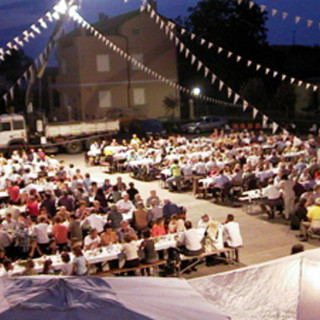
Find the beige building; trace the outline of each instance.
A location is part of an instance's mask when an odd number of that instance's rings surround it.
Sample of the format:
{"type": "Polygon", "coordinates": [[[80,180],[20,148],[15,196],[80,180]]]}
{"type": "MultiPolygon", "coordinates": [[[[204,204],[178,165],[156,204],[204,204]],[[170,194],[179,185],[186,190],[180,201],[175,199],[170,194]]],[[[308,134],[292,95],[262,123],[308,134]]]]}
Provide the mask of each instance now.
{"type": "MultiPolygon", "coordinates": [[[[59,120],[62,114],[70,120],[81,120],[98,119],[122,114],[132,116],[154,118],[165,116],[167,111],[163,105],[164,98],[168,96],[178,98],[179,94],[176,89],[149,75],[128,62],[83,28],[79,28],[62,37],[58,42],[57,57],[59,63],[58,74],[55,80],[50,86],[51,95],[50,104],[51,116],[55,114],[59,120]],[[54,105],[54,96],[59,96],[59,106],[54,105]]],[[[165,77],[177,82],[177,59],[175,46],[149,17],[147,13],[137,10],[126,14],[110,18],[103,14],[99,14],[99,21],[92,25],[111,41],[134,58],[165,77]]],[[[180,108],[174,112],[176,117],[180,117],[180,108]]]]}

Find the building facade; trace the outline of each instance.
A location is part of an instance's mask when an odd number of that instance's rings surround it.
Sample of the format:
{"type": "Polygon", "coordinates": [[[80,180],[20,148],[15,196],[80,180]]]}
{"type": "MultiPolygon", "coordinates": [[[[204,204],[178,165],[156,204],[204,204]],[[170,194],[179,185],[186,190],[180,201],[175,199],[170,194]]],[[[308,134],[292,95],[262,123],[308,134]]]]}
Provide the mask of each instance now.
{"type": "MultiPolygon", "coordinates": [[[[167,115],[163,102],[164,98],[168,97],[179,98],[179,92],[174,88],[152,77],[124,59],[117,53],[107,47],[103,42],[83,28],[79,28],[62,37],[58,42],[57,55],[59,66],[58,74],[54,82],[50,85],[51,97],[59,95],[59,106],[52,97],[50,104],[50,113],[59,119],[62,115],[69,120],[84,120],[99,119],[118,115],[150,118],[156,118],[167,115]]],[[[175,46],[149,17],[147,13],[138,10],[126,14],[110,18],[100,13],[98,22],[92,25],[120,48],[137,60],[170,80],[178,81],[177,62],[177,55],[175,46]]],[[[180,117],[180,107],[175,112],[176,117],[180,117]]]]}

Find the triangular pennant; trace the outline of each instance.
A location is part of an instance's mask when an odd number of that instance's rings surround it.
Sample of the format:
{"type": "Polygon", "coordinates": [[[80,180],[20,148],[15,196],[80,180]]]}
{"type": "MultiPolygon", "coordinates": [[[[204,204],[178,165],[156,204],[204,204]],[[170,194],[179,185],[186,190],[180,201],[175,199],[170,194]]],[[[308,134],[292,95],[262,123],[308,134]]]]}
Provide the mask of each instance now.
{"type": "Polygon", "coordinates": [[[278,74],[278,72],[277,71],[273,71],[273,77],[275,78],[278,74]]]}
{"type": "Polygon", "coordinates": [[[247,67],[250,67],[252,65],[252,61],[250,60],[248,60],[247,63],[247,67]]]}
{"type": "Polygon", "coordinates": [[[233,52],[229,51],[227,57],[230,58],[233,54],[233,52]]]}
{"type": "Polygon", "coordinates": [[[219,80],[219,91],[221,91],[224,85],[224,82],[221,80],[219,80]]]}
{"type": "Polygon", "coordinates": [[[220,54],[223,50],[223,48],[222,47],[218,47],[218,54],[220,54]]]}
{"type": "Polygon", "coordinates": [[[7,99],[7,93],[5,93],[2,98],[3,98],[4,102],[5,100],[5,105],[7,105],[7,101],[8,97],[7,99]]]}
{"type": "Polygon", "coordinates": [[[316,85],[313,86],[313,91],[317,91],[318,90],[318,86],[316,85]]]}
{"type": "Polygon", "coordinates": [[[186,30],[187,29],[182,28],[181,31],[181,35],[185,34],[186,30]]]}
{"type": "Polygon", "coordinates": [[[306,89],[309,89],[311,85],[310,83],[306,83],[306,89]]]}
{"type": "Polygon", "coordinates": [[[309,19],[307,21],[307,27],[311,27],[313,23],[313,20],[309,19]]]}
{"type": "Polygon", "coordinates": [[[161,19],[160,25],[160,29],[163,29],[164,25],[164,23],[161,19]]]}
{"type": "Polygon", "coordinates": [[[250,1],[249,4],[249,8],[252,9],[255,4],[255,2],[254,1],[250,1]]]}
{"type": "Polygon", "coordinates": [[[300,87],[303,83],[303,81],[301,80],[298,81],[298,86],[300,87]]]}
{"type": "Polygon", "coordinates": [[[200,41],[200,44],[203,45],[206,43],[206,40],[202,38],[200,41]]]}
{"type": "Polygon", "coordinates": [[[293,84],[295,82],[295,78],[291,77],[290,80],[290,84],[293,84]]]}
{"type": "Polygon", "coordinates": [[[260,10],[262,13],[266,10],[266,6],[264,5],[260,5],[260,10]]]}
{"type": "Polygon", "coordinates": [[[238,0],[238,4],[240,5],[243,1],[244,0],[238,0]]]}
{"type": "Polygon", "coordinates": [[[204,72],[204,76],[207,77],[209,72],[209,69],[206,67],[205,66],[204,72]]]}
{"type": "Polygon", "coordinates": [[[262,121],[263,119],[262,124],[263,128],[266,128],[267,124],[269,118],[265,115],[263,115],[262,121]]]}
{"type": "Polygon", "coordinates": [[[230,98],[233,92],[234,91],[230,88],[227,89],[227,94],[228,98],[230,98]]]}
{"type": "Polygon", "coordinates": [[[256,65],[256,70],[258,71],[261,67],[261,65],[259,64],[256,65]]]}
{"type": "Polygon", "coordinates": [[[255,119],[258,113],[258,109],[254,108],[253,109],[253,119],[255,119]]]}
{"type": "Polygon", "coordinates": [[[150,16],[152,19],[155,15],[156,14],[154,10],[152,10],[150,14],[150,16]]]}
{"type": "Polygon", "coordinates": [[[177,37],[175,37],[175,45],[178,46],[179,42],[179,38],[177,37]]]}
{"type": "Polygon", "coordinates": [[[233,103],[236,104],[238,101],[240,97],[240,95],[236,93],[235,92],[234,99],[233,103]]]}
{"type": "Polygon", "coordinates": [[[53,21],[52,16],[53,15],[49,12],[47,12],[46,15],[47,19],[48,17],[49,22],[52,22],[53,21]]]}
{"type": "Polygon", "coordinates": [[[214,83],[217,77],[213,74],[212,75],[211,80],[211,84],[215,84],[214,83]]]}
{"type": "Polygon", "coordinates": [[[183,51],[185,47],[183,43],[181,41],[180,44],[180,46],[179,49],[181,53],[183,51]]]}
{"type": "Polygon", "coordinates": [[[173,40],[174,36],[174,34],[171,30],[169,34],[170,34],[169,38],[170,36],[170,40],[173,40]]]}
{"type": "Polygon", "coordinates": [[[265,72],[266,76],[270,71],[270,68],[265,68],[265,72]]]}
{"type": "Polygon", "coordinates": [[[243,102],[243,111],[246,111],[247,107],[248,109],[249,104],[245,99],[243,102]]]}
{"type": "Polygon", "coordinates": [[[190,53],[190,50],[187,48],[186,47],[185,54],[185,58],[189,58],[188,57],[190,53]]]}
{"type": "Polygon", "coordinates": [[[273,122],[272,127],[272,133],[275,134],[279,126],[276,122],[273,122]]]}
{"type": "Polygon", "coordinates": [[[202,67],[203,65],[201,61],[198,61],[197,70],[198,72],[202,67]]]}
{"type": "Polygon", "coordinates": [[[146,6],[142,5],[140,7],[140,12],[141,12],[145,11],[145,7],[146,6]]]}
{"type": "Polygon", "coordinates": [[[295,16],[295,23],[298,24],[300,22],[301,18],[301,16],[295,16]]]}
{"type": "Polygon", "coordinates": [[[285,20],[288,16],[288,12],[282,12],[282,19],[285,20]]]}
{"type": "Polygon", "coordinates": [[[196,36],[193,32],[190,36],[191,40],[194,40],[196,36]]]}
{"type": "Polygon", "coordinates": [[[192,55],[191,60],[191,65],[193,65],[196,60],[196,56],[194,55],[192,55]]]}
{"type": "Polygon", "coordinates": [[[14,86],[12,86],[9,90],[10,99],[13,100],[14,98],[14,86]]]}
{"type": "Polygon", "coordinates": [[[276,9],[272,9],[272,16],[275,16],[277,14],[278,10],[276,9]]]}
{"type": "Polygon", "coordinates": [[[208,49],[211,49],[213,47],[213,43],[209,42],[208,45],[208,49]]]}
{"type": "Polygon", "coordinates": [[[237,56],[236,61],[239,62],[241,61],[242,57],[238,55],[237,56]]]}
{"type": "Polygon", "coordinates": [[[287,77],[287,75],[286,74],[282,74],[281,78],[283,82],[287,77]]]}

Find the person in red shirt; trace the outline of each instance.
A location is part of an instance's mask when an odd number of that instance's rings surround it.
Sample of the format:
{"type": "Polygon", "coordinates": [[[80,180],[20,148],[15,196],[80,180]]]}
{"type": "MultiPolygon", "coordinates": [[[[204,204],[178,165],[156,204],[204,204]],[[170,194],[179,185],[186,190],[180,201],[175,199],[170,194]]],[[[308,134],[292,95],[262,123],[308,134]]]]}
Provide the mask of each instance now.
{"type": "Polygon", "coordinates": [[[156,237],[160,236],[165,235],[167,234],[164,221],[165,222],[163,218],[159,218],[153,226],[151,231],[151,235],[152,237],[156,237]]]}
{"type": "Polygon", "coordinates": [[[14,204],[20,204],[20,189],[16,182],[12,182],[10,187],[8,189],[8,193],[10,200],[11,203],[14,204]]]}
{"type": "Polygon", "coordinates": [[[58,216],[54,218],[55,223],[52,229],[52,234],[55,239],[61,253],[64,247],[68,245],[68,229],[65,225],[61,224],[62,219],[58,216]]]}
{"type": "Polygon", "coordinates": [[[29,197],[28,202],[27,200],[26,208],[29,213],[30,216],[32,220],[33,221],[35,222],[40,213],[39,206],[37,202],[34,197],[29,197]]]}

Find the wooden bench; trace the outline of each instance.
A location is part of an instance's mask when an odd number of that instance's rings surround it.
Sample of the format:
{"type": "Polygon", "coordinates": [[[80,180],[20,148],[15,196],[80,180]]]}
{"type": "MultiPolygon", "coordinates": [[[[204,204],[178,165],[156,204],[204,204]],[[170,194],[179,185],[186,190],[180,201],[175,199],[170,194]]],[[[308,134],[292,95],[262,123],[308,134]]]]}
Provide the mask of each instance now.
{"type": "MultiPolygon", "coordinates": [[[[134,272],[148,269],[149,268],[153,270],[152,274],[154,275],[152,276],[158,276],[159,274],[159,267],[167,264],[167,261],[165,260],[159,260],[159,261],[149,264],[144,264],[140,263],[137,267],[131,268],[121,268],[111,269],[106,272],[108,274],[113,274],[118,275],[123,273],[127,273],[131,271],[135,271],[134,272]]],[[[147,273],[146,272],[143,274],[147,276],[147,273]]]]}
{"type": "Polygon", "coordinates": [[[219,258],[229,264],[234,263],[239,263],[237,262],[236,261],[236,248],[227,248],[227,247],[220,250],[214,250],[209,252],[205,252],[197,256],[186,256],[182,254],[181,253],[179,257],[180,261],[177,263],[176,268],[176,276],[180,277],[181,275],[182,274],[191,269],[197,265],[202,262],[204,262],[207,257],[215,255],[219,256],[219,258]],[[181,269],[181,262],[185,261],[189,261],[190,260],[195,260],[191,263],[187,265],[185,268],[181,269]],[[221,256],[221,254],[223,254],[226,256],[221,256]]]}

